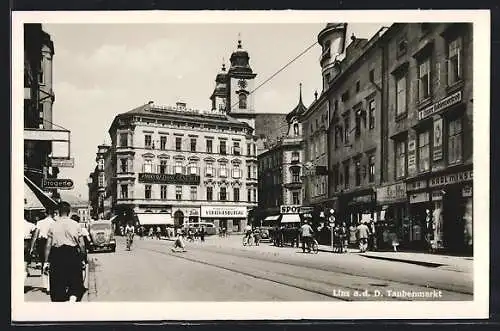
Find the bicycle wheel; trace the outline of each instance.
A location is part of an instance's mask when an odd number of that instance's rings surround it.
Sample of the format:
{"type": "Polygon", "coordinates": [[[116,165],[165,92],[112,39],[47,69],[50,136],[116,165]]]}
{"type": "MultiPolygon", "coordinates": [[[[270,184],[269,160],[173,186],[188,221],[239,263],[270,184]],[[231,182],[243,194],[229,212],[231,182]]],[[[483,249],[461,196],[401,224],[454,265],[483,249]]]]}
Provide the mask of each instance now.
{"type": "Polygon", "coordinates": [[[242,245],[245,246],[247,245],[247,242],[246,237],[243,237],[242,241],[242,245]]]}
{"type": "Polygon", "coordinates": [[[318,243],[315,239],[312,244],[312,251],[314,254],[318,254],[319,249],[318,247],[318,243]]]}
{"type": "Polygon", "coordinates": [[[251,236],[248,240],[248,246],[252,246],[254,243],[254,238],[251,236]]]}

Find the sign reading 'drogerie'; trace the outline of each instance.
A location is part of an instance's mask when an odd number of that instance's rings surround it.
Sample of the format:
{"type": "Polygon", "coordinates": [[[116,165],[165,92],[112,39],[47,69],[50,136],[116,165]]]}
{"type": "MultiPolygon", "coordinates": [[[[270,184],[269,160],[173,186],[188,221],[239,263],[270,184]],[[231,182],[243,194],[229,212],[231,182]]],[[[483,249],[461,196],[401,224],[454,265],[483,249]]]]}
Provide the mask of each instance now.
{"type": "Polygon", "coordinates": [[[46,189],[55,189],[68,190],[73,189],[73,185],[74,185],[73,181],[70,179],[59,179],[51,178],[49,179],[44,179],[42,183],[42,186],[46,189]]]}
{"type": "Polygon", "coordinates": [[[280,213],[283,214],[298,214],[301,209],[301,206],[299,205],[281,205],[280,208],[280,213]]]}
{"type": "Polygon", "coordinates": [[[438,112],[455,104],[459,103],[462,99],[462,95],[461,91],[459,91],[443,99],[424,109],[418,112],[418,119],[421,120],[438,112]]]}
{"type": "Polygon", "coordinates": [[[243,218],[247,217],[247,207],[235,207],[213,206],[201,206],[201,217],[220,218],[243,218]]]}
{"type": "Polygon", "coordinates": [[[196,185],[200,185],[200,175],[190,174],[186,175],[184,174],[168,174],[146,173],[139,173],[139,179],[138,177],[139,182],[148,183],[154,183],[175,184],[196,185]]]}

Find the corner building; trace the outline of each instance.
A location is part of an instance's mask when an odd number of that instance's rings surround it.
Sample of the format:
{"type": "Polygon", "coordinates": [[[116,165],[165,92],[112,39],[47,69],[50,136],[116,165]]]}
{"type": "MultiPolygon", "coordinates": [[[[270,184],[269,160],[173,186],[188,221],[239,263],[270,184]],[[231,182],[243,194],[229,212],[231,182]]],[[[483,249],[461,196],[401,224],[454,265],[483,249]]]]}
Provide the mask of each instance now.
{"type": "Polygon", "coordinates": [[[242,231],[247,223],[248,211],[256,207],[257,197],[257,163],[255,143],[252,127],[229,116],[223,112],[211,111],[204,112],[187,108],[185,103],[178,103],[174,106],[157,106],[153,102],[149,103],[115,117],[109,131],[111,138],[111,154],[116,172],[113,179],[114,191],[113,203],[116,215],[135,214],[139,222],[144,225],[181,226],[186,223],[209,222],[217,228],[224,227],[233,232],[242,231]]]}

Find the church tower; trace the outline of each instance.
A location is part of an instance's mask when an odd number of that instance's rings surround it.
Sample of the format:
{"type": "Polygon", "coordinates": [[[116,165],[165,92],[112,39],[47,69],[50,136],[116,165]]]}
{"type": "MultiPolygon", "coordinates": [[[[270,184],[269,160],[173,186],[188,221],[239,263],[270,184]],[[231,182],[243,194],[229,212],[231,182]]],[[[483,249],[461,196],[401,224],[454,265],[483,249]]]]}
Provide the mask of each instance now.
{"type": "Polygon", "coordinates": [[[346,40],[347,27],[347,23],[328,23],[324,29],[318,34],[318,42],[322,49],[322,54],[320,60],[320,64],[322,69],[323,83],[323,90],[328,89],[330,83],[333,78],[339,74],[339,68],[337,64],[340,60],[340,55],[344,53],[346,40]]]}
{"type": "Polygon", "coordinates": [[[239,38],[237,48],[232,54],[230,58],[230,67],[228,71],[227,85],[227,113],[232,117],[248,124],[255,129],[255,118],[254,97],[251,93],[255,87],[254,80],[256,75],[252,70],[249,63],[249,57],[248,52],[243,49],[241,38],[239,38]]]}
{"type": "Polygon", "coordinates": [[[216,84],[215,88],[210,98],[212,102],[212,112],[222,113],[226,113],[227,101],[227,93],[228,95],[227,84],[228,77],[225,66],[223,62],[221,70],[217,75],[215,80],[216,84]]]}

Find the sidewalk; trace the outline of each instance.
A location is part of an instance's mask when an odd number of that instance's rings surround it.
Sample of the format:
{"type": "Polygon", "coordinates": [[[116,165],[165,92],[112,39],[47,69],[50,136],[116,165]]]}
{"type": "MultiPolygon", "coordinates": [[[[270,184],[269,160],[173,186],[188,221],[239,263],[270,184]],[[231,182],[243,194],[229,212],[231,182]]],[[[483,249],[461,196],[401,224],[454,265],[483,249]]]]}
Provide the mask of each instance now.
{"type": "MultiPolygon", "coordinates": [[[[33,264],[29,268],[30,276],[26,278],[24,288],[24,302],[50,302],[50,296],[43,291],[42,284],[41,270],[33,264]]],[[[89,285],[90,271],[87,271],[87,276],[85,279],[84,284],[87,289],[89,289],[89,285]]],[[[87,290],[83,296],[81,301],[84,302],[89,301],[88,298],[89,290],[87,290]]]]}

